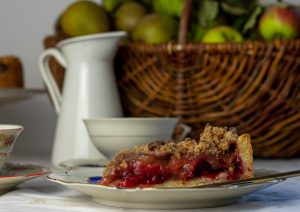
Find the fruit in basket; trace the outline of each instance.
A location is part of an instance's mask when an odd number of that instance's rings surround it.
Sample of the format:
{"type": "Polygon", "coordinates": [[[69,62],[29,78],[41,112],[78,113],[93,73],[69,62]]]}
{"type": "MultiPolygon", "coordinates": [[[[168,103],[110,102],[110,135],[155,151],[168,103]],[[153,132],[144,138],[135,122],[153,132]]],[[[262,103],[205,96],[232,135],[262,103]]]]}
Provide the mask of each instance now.
{"type": "Polygon", "coordinates": [[[127,2],[131,1],[133,0],[102,0],[103,5],[106,10],[111,13],[112,12],[117,9],[120,5],[127,2]]]}
{"type": "Polygon", "coordinates": [[[170,41],[176,37],[178,28],[178,23],[172,17],[158,14],[150,14],[145,16],[139,21],[137,25],[132,32],[132,40],[134,41],[146,43],[151,44],[155,44],[162,43],[170,41]]]}
{"type": "Polygon", "coordinates": [[[216,0],[203,0],[199,1],[198,6],[196,12],[196,21],[198,22],[192,22],[190,32],[190,40],[194,42],[201,42],[202,39],[204,35],[210,28],[215,27],[220,25],[224,25],[226,24],[226,20],[224,16],[220,14],[220,9],[219,2],[216,0]]]}
{"type": "Polygon", "coordinates": [[[243,41],[243,37],[240,32],[239,32],[235,29],[229,26],[225,25],[221,26],[219,26],[209,29],[204,35],[202,39],[202,42],[207,43],[213,43],[232,42],[239,42],[243,41]]]}
{"type": "Polygon", "coordinates": [[[183,0],[152,0],[152,5],[154,12],[164,15],[179,17],[181,16],[181,12],[183,7],[183,0]]]}
{"type": "Polygon", "coordinates": [[[114,16],[114,23],[115,27],[117,30],[126,31],[130,33],[135,27],[141,18],[147,14],[146,10],[143,5],[140,4],[136,2],[130,2],[122,4],[117,10],[114,16]]]}
{"type": "Polygon", "coordinates": [[[264,39],[268,40],[272,40],[277,38],[280,39],[293,39],[299,36],[300,32],[300,14],[299,9],[291,7],[287,7],[279,6],[276,5],[269,8],[269,9],[265,11],[259,21],[259,29],[260,33],[264,39]]]}
{"type": "Polygon", "coordinates": [[[218,19],[210,22],[207,26],[203,26],[203,25],[198,23],[194,24],[191,26],[190,35],[190,40],[194,42],[201,42],[203,37],[206,33],[206,32],[212,28],[223,25],[227,25],[226,24],[225,20],[222,17],[218,19]]]}
{"type": "Polygon", "coordinates": [[[77,36],[96,33],[105,32],[110,30],[110,22],[107,14],[104,8],[96,3],[90,1],[84,0],[82,1],[77,1],[68,6],[64,11],[60,19],[60,24],[62,32],[68,36],[77,36]]]}

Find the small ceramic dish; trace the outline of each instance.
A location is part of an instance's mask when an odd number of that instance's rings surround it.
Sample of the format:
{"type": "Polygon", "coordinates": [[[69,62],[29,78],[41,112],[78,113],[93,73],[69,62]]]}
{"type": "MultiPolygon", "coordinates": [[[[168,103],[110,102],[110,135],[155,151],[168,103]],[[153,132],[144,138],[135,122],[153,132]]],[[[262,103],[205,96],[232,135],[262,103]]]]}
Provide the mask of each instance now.
{"type": "Polygon", "coordinates": [[[48,168],[40,166],[35,165],[21,164],[17,164],[7,163],[3,168],[0,174],[0,194],[4,193],[22,183],[28,180],[43,176],[50,173],[51,172],[48,168]]]}
{"type": "MultiPolygon", "coordinates": [[[[137,145],[141,145],[152,142],[160,140],[169,141],[172,137],[172,135],[176,126],[178,126],[178,118],[164,118],[161,117],[157,118],[92,118],[83,120],[86,126],[89,135],[91,140],[100,152],[109,159],[110,159],[121,149],[129,148],[137,145]]],[[[183,129],[180,138],[181,139],[191,130],[188,126],[180,124],[183,129]]]]}

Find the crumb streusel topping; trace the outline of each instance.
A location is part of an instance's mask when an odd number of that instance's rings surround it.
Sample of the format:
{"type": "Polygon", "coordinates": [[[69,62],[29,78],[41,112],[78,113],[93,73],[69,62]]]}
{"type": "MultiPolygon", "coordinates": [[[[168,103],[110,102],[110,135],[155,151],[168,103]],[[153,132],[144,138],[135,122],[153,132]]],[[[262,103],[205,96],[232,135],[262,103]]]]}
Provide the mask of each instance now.
{"type": "Polygon", "coordinates": [[[235,128],[214,127],[207,125],[204,130],[204,132],[200,136],[199,142],[193,139],[188,138],[183,141],[177,143],[170,141],[166,143],[162,141],[158,141],[148,144],[140,146],[136,146],[129,150],[124,150],[118,153],[114,159],[116,163],[118,161],[120,162],[126,158],[130,155],[147,155],[162,156],[171,155],[174,157],[180,157],[187,154],[194,155],[214,155],[217,157],[223,154],[227,154],[230,149],[230,144],[235,143],[238,138],[238,135],[235,128]]]}

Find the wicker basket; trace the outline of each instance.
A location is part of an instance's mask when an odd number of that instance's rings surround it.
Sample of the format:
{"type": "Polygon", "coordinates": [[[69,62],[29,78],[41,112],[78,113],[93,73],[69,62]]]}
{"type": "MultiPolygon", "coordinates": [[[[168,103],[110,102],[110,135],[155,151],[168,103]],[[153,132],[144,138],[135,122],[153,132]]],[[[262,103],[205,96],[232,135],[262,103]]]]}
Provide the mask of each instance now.
{"type": "MultiPolygon", "coordinates": [[[[247,132],[251,134],[255,157],[291,157],[300,155],[300,40],[284,41],[277,40],[271,42],[255,41],[249,41],[241,43],[209,44],[196,44],[180,42],[176,44],[172,43],[157,45],[138,44],[134,43],[121,45],[115,59],[115,70],[124,110],[127,116],[142,117],[155,116],[180,116],[182,122],[192,126],[192,137],[197,137],[207,122],[213,125],[226,126],[235,126],[240,133],[247,132]]],[[[53,60],[51,66],[57,80],[61,86],[63,79],[63,69],[53,60]]],[[[53,46],[60,38],[50,36],[45,39],[46,48],[53,46]]]]}
{"type": "Polygon", "coordinates": [[[172,45],[162,45],[154,46],[138,44],[132,44],[120,47],[116,60],[116,72],[123,104],[128,116],[180,116],[182,121],[192,126],[196,136],[207,122],[214,125],[227,126],[235,126],[240,133],[249,132],[252,138],[255,156],[266,157],[289,157],[299,155],[300,149],[300,40],[293,41],[261,42],[245,42],[238,44],[219,44],[215,45],[195,44],[188,44],[184,46],[172,45]]]}

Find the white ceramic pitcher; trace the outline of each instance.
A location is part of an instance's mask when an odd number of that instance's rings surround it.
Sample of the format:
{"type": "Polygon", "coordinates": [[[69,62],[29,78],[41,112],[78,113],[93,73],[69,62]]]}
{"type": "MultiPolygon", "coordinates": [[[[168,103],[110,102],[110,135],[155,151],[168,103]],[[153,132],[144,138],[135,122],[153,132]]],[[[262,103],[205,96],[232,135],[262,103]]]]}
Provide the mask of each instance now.
{"type": "Polygon", "coordinates": [[[50,48],[46,50],[40,55],[39,62],[39,67],[45,84],[48,89],[56,111],[58,113],[58,117],[52,154],[52,163],[57,166],[63,161],[87,159],[88,160],[97,160],[104,157],[99,153],[90,140],[82,119],[94,117],[119,117],[123,116],[118,92],[113,69],[113,61],[118,45],[118,41],[122,38],[126,36],[126,32],[110,32],[105,33],[82,36],[66,39],[58,43],[55,48],[50,48]],[[62,94],[61,94],[48,66],[49,58],[53,56],[66,70],[62,94]]]}

